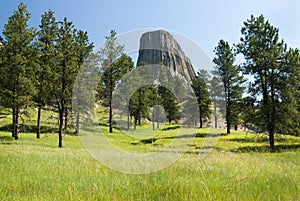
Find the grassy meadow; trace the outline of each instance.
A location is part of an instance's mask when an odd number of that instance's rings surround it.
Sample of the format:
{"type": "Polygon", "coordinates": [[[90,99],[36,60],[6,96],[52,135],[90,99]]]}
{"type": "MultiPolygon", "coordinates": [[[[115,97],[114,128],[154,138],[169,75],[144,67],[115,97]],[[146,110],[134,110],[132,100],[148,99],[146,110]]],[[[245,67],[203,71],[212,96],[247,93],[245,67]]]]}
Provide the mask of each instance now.
{"type": "MultiPolygon", "coordinates": [[[[44,112],[43,125],[41,139],[36,139],[33,131],[35,119],[26,118],[23,132],[20,133],[18,141],[12,140],[10,131],[6,131],[9,126],[10,120],[8,113],[1,116],[0,123],[0,200],[131,200],[151,200],[155,201],[164,200],[256,200],[264,201],[277,200],[295,201],[300,200],[300,137],[276,135],[277,153],[269,153],[267,136],[263,134],[248,133],[241,131],[234,131],[229,135],[221,135],[212,151],[203,160],[199,156],[207,129],[198,129],[194,139],[185,155],[175,163],[160,171],[147,174],[127,174],[118,172],[102,165],[87,152],[78,136],[71,134],[64,134],[64,148],[57,148],[58,138],[55,132],[56,122],[49,119],[49,112],[44,112]]],[[[114,134],[105,134],[116,146],[124,150],[136,152],[150,152],[168,145],[178,130],[177,125],[165,125],[171,129],[161,129],[158,135],[148,140],[142,140],[126,136],[117,130],[114,134]]],[[[105,124],[101,128],[106,130],[105,124]]]]}

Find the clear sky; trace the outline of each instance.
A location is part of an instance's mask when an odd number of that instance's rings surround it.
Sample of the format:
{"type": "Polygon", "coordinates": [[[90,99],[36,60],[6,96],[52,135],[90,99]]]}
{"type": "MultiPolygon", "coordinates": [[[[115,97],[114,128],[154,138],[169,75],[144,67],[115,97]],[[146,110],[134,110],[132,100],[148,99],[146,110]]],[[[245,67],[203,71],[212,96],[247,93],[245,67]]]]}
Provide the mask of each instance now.
{"type": "MultiPolygon", "coordinates": [[[[153,28],[157,28],[169,30],[180,33],[193,41],[203,49],[210,57],[214,57],[213,50],[221,38],[233,43],[237,43],[241,35],[240,30],[245,20],[249,18],[251,14],[258,15],[262,14],[275,26],[279,28],[280,32],[280,37],[284,39],[290,47],[300,47],[300,1],[296,0],[208,0],[204,1],[200,0],[187,0],[183,1],[167,0],[150,0],[146,1],[142,0],[110,0],[106,1],[96,0],[25,0],[28,10],[33,14],[29,25],[36,27],[40,24],[40,15],[49,9],[54,10],[57,20],[61,20],[65,17],[74,22],[76,28],[86,30],[89,34],[90,39],[96,46],[104,42],[104,36],[109,34],[111,29],[115,29],[118,33],[122,33],[137,29],[153,28]]],[[[0,9],[0,22],[1,34],[4,25],[17,7],[19,0],[1,0],[0,9]]]]}

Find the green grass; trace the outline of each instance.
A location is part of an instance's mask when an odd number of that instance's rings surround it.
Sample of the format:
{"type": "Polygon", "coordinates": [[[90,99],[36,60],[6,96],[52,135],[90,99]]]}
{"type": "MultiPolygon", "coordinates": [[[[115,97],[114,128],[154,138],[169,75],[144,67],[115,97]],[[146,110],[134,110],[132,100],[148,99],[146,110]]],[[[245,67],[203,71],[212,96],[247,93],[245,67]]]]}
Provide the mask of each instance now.
{"type": "MultiPolygon", "coordinates": [[[[201,147],[205,140],[207,129],[201,129],[196,132],[195,138],[184,157],[172,165],[160,171],[154,173],[139,175],[126,174],[115,171],[100,164],[85,150],[78,136],[72,135],[64,135],[64,148],[57,148],[57,134],[51,132],[41,135],[41,139],[36,139],[33,132],[20,133],[19,141],[12,140],[10,132],[0,130],[0,200],[119,200],[151,200],[155,201],[162,200],[256,200],[264,201],[277,200],[295,201],[300,199],[300,141],[299,137],[276,135],[277,153],[268,153],[267,135],[234,131],[229,135],[221,135],[218,140],[212,152],[205,159],[200,159],[201,147]]],[[[159,150],[163,146],[168,146],[174,139],[179,128],[175,125],[168,125],[149,138],[128,137],[118,130],[113,134],[104,133],[116,147],[132,152],[150,152],[159,150]],[[152,143],[144,143],[143,139],[155,139],[154,143],[162,145],[154,147],[152,143]],[[135,140],[137,144],[130,144],[135,140]]],[[[9,120],[1,119],[0,125],[8,124],[9,120]]],[[[192,136],[183,135],[182,139],[192,136]]],[[[102,126],[104,132],[108,127],[102,126]]],[[[144,129],[149,129],[146,125],[144,129]]]]}
{"type": "MultiPolygon", "coordinates": [[[[0,155],[0,190],[1,200],[300,200],[300,189],[299,185],[300,177],[300,159],[299,148],[293,151],[287,150],[273,154],[265,152],[252,151],[244,153],[225,151],[243,143],[234,141],[230,139],[243,139],[244,133],[235,133],[229,136],[222,136],[216,148],[206,159],[200,160],[197,154],[188,154],[171,166],[159,172],[142,175],[133,175],[120,173],[103,166],[96,161],[86,152],[77,136],[64,135],[65,147],[61,149],[57,148],[57,136],[53,134],[43,135],[40,140],[35,139],[34,134],[20,134],[20,139],[16,141],[10,138],[10,133],[0,132],[0,155]]],[[[252,144],[256,142],[246,142],[247,146],[252,144]]],[[[293,143],[300,143],[295,138],[293,143]]],[[[196,138],[195,145],[200,139],[196,138]]],[[[142,144],[134,146],[148,146],[142,144]]]]}

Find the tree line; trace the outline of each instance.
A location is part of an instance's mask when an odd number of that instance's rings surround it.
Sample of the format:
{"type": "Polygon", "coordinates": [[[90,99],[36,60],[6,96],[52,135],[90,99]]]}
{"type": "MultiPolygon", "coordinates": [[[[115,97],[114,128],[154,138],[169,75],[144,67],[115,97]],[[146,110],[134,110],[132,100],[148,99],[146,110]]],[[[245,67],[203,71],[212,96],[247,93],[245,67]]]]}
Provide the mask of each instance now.
{"type": "MultiPolygon", "coordinates": [[[[18,7],[5,25],[2,33],[0,53],[1,53],[0,66],[0,102],[1,106],[11,109],[12,115],[12,137],[17,140],[19,137],[19,125],[20,111],[28,106],[37,108],[37,124],[36,137],[40,139],[41,127],[41,115],[42,111],[46,106],[50,106],[53,111],[58,113],[58,146],[63,147],[63,133],[67,130],[69,121],[75,119],[75,127],[77,134],[81,122],[86,122],[90,120],[87,116],[81,114],[90,112],[91,107],[85,107],[82,105],[88,105],[93,99],[86,100],[90,95],[91,90],[96,90],[96,99],[100,101],[102,105],[109,108],[109,132],[113,132],[112,103],[112,94],[123,75],[134,69],[134,64],[131,58],[124,53],[124,46],[119,44],[116,33],[113,29],[109,35],[105,37],[106,41],[103,48],[96,52],[93,52],[93,44],[89,40],[87,32],[74,28],[74,23],[65,18],[61,21],[57,21],[55,17],[54,12],[50,10],[42,14],[39,29],[28,26],[28,22],[31,16],[24,3],[20,3],[18,7]],[[87,65],[92,64],[88,70],[100,77],[97,87],[93,89],[82,86],[76,82],[77,76],[83,64],[87,65]],[[72,114],[72,106],[76,107],[77,114],[72,114]],[[80,97],[84,94],[84,98],[80,97]]],[[[129,116],[134,122],[135,127],[141,124],[141,118],[144,118],[150,106],[148,94],[150,90],[154,90],[153,86],[147,86],[138,90],[131,99],[129,116]]],[[[159,99],[167,109],[169,122],[178,119],[179,108],[173,95],[165,89],[159,88],[160,95],[165,97],[159,99]]],[[[91,80],[80,77],[82,82],[91,80]]],[[[89,78],[88,72],[84,72],[89,78]]]]}
{"type": "MultiPolygon", "coordinates": [[[[27,106],[33,106],[37,108],[37,127],[36,136],[40,139],[41,113],[43,108],[47,105],[51,105],[58,114],[59,126],[58,125],[59,147],[63,147],[62,140],[63,131],[67,129],[70,118],[75,115],[75,122],[76,132],[78,132],[80,119],[88,120],[79,113],[71,114],[73,92],[74,86],[82,91],[87,90],[75,84],[76,77],[81,67],[87,61],[100,65],[91,65],[98,68],[92,70],[99,74],[100,80],[97,86],[97,99],[101,100],[101,104],[109,108],[109,116],[108,120],[109,132],[113,132],[114,123],[113,118],[113,93],[124,75],[148,64],[141,64],[135,67],[131,58],[124,53],[124,46],[118,43],[116,32],[113,29],[107,37],[104,46],[96,53],[92,52],[94,46],[89,40],[87,32],[73,28],[74,24],[66,18],[61,21],[57,21],[53,11],[49,10],[42,15],[39,30],[28,26],[28,21],[31,16],[24,3],[20,3],[18,7],[5,25],[2,33],[0,53],[0,104],[12,110],[12,137],[18,140],[20,110],[27,106]]],[[[232,128],[242,124],[247,127],[255,127],[268,134],[270,143],[271,151],[275,151],[274,142],[274,134],[278,133],[294,135],[300,135],[300,56],[298,48],[289,48],[285,42],[279,39],[279,29],[273,27],[262,15],[257,17],[252,16],[245,22],[241,30],[242,38],[235,44],[231,45],[226,41],[221,39],[215,48],[213,61],[216,67],[211,73],[201,69],[189,84],[197,99],[199,111],[195,124],[201,128],[208,124],[211,116],[215,117],[213,126],[218,127],[217,111],[224,114],[228,134],[232,128]],[[239,54],[244,58],[241,63],[237,63],[236,58],[239,54]]],[[[182,116],[182,103],[171,91],[162,85],[152,85],[144,86],[133,92],[129,101],[127,117],[127,128],[135,128],[141,124],[141,118],[147,118],[152,121],[153,128],[156,121],[158,128],[160,122],[164,121],[161,109],[165,111],[166,119],[169,123],[180,120],[182,116]],[[155,107],[159,104],[163,107],[155,107]]],[[[73,100],[73,106],[78,107],[82,101],[78,95],[77,100],[73,100]]],[[[137,75],[136,82],[143,82],[142,78],[137,75]]],[[[87,108],[80,108],[81,113],[87,108]]],[[[175,79],[173,85],[178,86],[175,79]]]]}
{"type": "Polygon", "coordinates": [[[237,44],[230,46],[227,41],[220,40],[214,51],[216,56],[213,60],[217,69],[213,72],[222,83],[225,96],[226,110],[227,133],[230,133],[231,124],[238,124],[242,121],[244,125],[255,126],[260,130],[268,133],[271,151],[275,152],[274,139],[274,134],[277,133],[295,135],[300,135],[300,61],[299,49],[295,48],[289,48],[283,39],[279,39],[279,29],[271,25],[269,21],[265,19],[263,15],[256,17],[252,16],[244,22],[244,26],[241,29],[242,36],[237,44]],[[235,62],[237,55],[241,55],[244,59],[239,65],[235,62]]]}
{"type": "MultiPolygon", "coordinates": [[[[269,137],[269,141],[271,152],[275,152],[275,133],[300,136],[300,53],[298,48],[289,48],[283,39],[279,39],[279,29],[271,25],[269,21],[265,19],[263,15],[256,17],[252,16],[244,22],[244,26],[241,29],[242,38],[235,44],[231,45],[226,41],[221,38],[214,50],[215,56],[213,59],[214,66],[214,70],[210,72],[201,70],[193,80],[192,85],[198,98],[200,113],[200,128],[202,125],[202,118],[210,116],[214,112],[213,117],[218,118],[216,113],[219,108],[226,121],[227,132],[229,135],[232,126],[242,125],[247,128],[254,129],[260,132],[266,132],[269,137]],[[242,56],[242,61],[238,64],[236,60],[237,56],[242,56]],[[207,96],[206,88],[210,94],[207,96]]],[[[215,127],[217,127],[217,119],[215,119],[215,127]]]]}
{"type": "MultiPolygon", "coordinates": [[[[217,123],[218,111],[223,114],[226,121],[227,133],[229,134],[233,126],[237,129],[238,124],[239,125],[262,132],[268,132],[271,151],[275,151],[274,140],[275,133],[294,135],[300,135],[300,111],[299,94],[300,82],[299,78],[300,66],[300,56],[298,48],[289,48],[284,41],[279,39],[279,29],[274,27],[262,15],[257,17],[252,16],[246,21],[241,29],[242,36],[237,44],[230,45],[227,41],[221,39],[215,48],[213,61],[215,65],[215,69],[210,72],[204,70],[200,70],[190,83],[198,102],[199,110],[198,124],[201,129],[205,124],[208,125],[211,115],[215,117],[215,127],[218,127],[217,123]],[[242,63],[237,63],[236,58],[240,54],[243,58],[242,63]]],[[[149,117],[149,110],[156,105],[162,105],[166,113],[169,122],[179,120],[181,117],[180,103],[172,94],[169,90],[161,86],[152,85],[142,87],[135,92],[131,98],[129,108],[130,112],[129,116],[134,118],[134,127],[141,122],[141,118],[149,118],[154,123],[155,117],[149,117]]],[[[110,91],[114,90],[115,86],[112,87],[110,91]]],[[[148,64],[143,64],[140,66],[145,66],[148,64]]],[[[111,120],[110,124],[112,128],[111,120]]]]}
{"type": "Polygon", "coordinates": [[[1,44],[0,91],[0,101],[1,105],[7,108],[11,108],[12,114],[12,135],[17,141],[19,132],[19,120],[20,110],[29,105],[37,107],[37,126],[36,137],[40,139],[41,115],[42,108],[48,105],[53,106],[59,115],[59,136],[59,147],[63,147],[62,140],[63,131],[67,129],[70,115],[70,111],[72,100],[72,91],[77,74],[80,67],[91,52],[93,48],[93,44],[89,41],[87,32],[80,30],[74,28],[74,24],[66,18],[61,21],[57,21],[53,11],[49,10],[41,16],[41,22],[38,30],[28,26],[28,21],[31,16],[24,3],[20,3],[18,7],[5,25],[2,33],[4,38],[1,38],[1,44]]]}
{"type": "MultiPolygon", "coordinates": [[[[263,15],[256,17],[252,16],[244,22],[244,26],[241,29],[241,39],[235,44],[231,45],[226,41],[221,39],[215,48],[213,61],[215,65],[215,69],[210,72],[204,70],[200,70],[190,83],[198,102],[199,110],[199,127],[203,127],[204,122],[208,123],[212,114],[216,118],[218,109],[225,117],[228,135],[233,125],[237,130],[237,126],[242,124],[245,127],[268,133],[271,152],[275,152],[275,133],[294,135],[300,136],[300,54],[299,49],[288,47],[284,40],[279,38],[279,29],[271,25],[269,21],[265,19],[263,15]],[[240,55],[244,60],[237,64],[236,57],[240,55]]],[[[181,118],[180,103],[176,98],[171,95],[168,90],[160,86],[148,86],[140,89],[136,92],[131,100],[131,113],[135,118],[135,124],[142,117],[147,117],[147,108],[154,106],[153,101],[163,106],[170,122],[181,118]]],[[[217,119],[215,120],[215,127],[217,127],[217,119]]]]}

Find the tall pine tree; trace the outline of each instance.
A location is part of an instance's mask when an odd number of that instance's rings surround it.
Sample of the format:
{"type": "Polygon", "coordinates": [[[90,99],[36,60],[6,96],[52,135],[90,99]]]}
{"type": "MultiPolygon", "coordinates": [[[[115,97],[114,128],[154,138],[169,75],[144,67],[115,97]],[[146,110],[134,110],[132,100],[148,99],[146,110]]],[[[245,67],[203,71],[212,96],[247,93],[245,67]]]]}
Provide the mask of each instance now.
{"type": "Polygon", "coordinates": [[[284,58],[286,54],[286,45],[283,40],[279,40],[279,29],[272,26],[262,15],[257,17],[251,16],[251,18],[244,22],[244,26],[241,30],[243,36],[241,38],[238,47],[239,52],[244,55],[245,61],[242,68],[244,74],[247,74],[253,77],[254,81],[249,83],[249,94],[255,97],[259,118],[263,122],[262,129],[268,132],[271,152],[275,152],[274,137],[275,133],[284,120],[281,115],[283,107],[282,106],[284,99],[281,98],[287,95],[285,87],[286,87],[285,79],[282,77],[290,74],[284,66],[286,65],[284,58]]]}
{"type": "Polygon", "coordinates": [[[33,71],[35,64],[35,59],[33,59],[36,55],[33,46],[33,40],[35,36],[35,29],[28,27],[28,21],[31,15],[27,10],[25,3],[20,3],[17,10],[15,10],[12,16],[8,18],[8,23],[5,24],[3,33],[4,39],[4,43],[2,48],[4,61],[3,62],[0,69],[1,96],[6,107],[12,108],[12,113],[13,119],[12,123],[13,127],[12,132],[12,136],[16,139],[18,139],[19,127],[19,119],[20,109],[24,106],[30,103],[34,94],[35,90],[32,77],[34,73],[33,71]]]}
{"type": "Polygon", "coordinates": [[[77,74],[79,69],[76,63],[76,58],[75,37],[75,32],[73,23],[64,18],[63,22],[59,22],[58,31],[58,37],[56,45],[57,56],[56,57],[56,65],[54,71],[55,75],[54,76],[55,89],[53,91],[53,95],[55,99],[58,110],[59,116],[59,141],[58,146],[61,147],[63,146],[62,140],[63,134],[63,126],[66,125],[68,112],[68,110],[72,102],[72,92],[77,74]]]}
{"type": "Polygon", "coordinates": [[[124,46],[119,44],[116,33],[113,29],[108,37],[106,35],[106,41],[104,46],[99,52],[100,61],[101,65],[101,80],[99,89],[99,95],[107,99],[109,108],[109,132],[113,132],[113,121],[112,104],[113,92],[118,82],[122,77],[124,75],[132,69],[133,69],[133,63],[129,57],[123,53],[124,51],[124,46]]]}
{"type": "MultiPolygon", "coordinates": [[[[77,32],[76,30],[75,41],[76,61],[77,67],[79,70],[84,63],[87,64],[84,66],[86,71],[88,71],[86,73],[89,71],[95,72],[96,69],[90,64],[97,61],[95,57],[95,55],[91,55],[92,50],[93,48],[93,44],[89,42],[88,33],[81,30],[78,31],[77,32]]],[[[79,130],[80,111],[78,107],[77,110],[77,114],[75,114],[75,123],[76,133],[80,132],[79,131],[79,130]]],[[[78,103],[81,103],[77,106],[82,105],[87,105],[81,102],[84,100],[77,100],[78,103]]],[[[78,99],[81,96],[77,96],[78,99]]],[[[86,83],[81,83],[84,84],[88,84],[86,83]]],[[[90,90],[87,91],[91,92],[90,90]]],[[[83,93],[83,91],[80,92],[83,93]]],[[[82,111],[80,112],[85,112],[83,111],[82,111]]]]}
{"type": "Polygon", "coordinates": [[[227,132],[229,135],[231,127],[233,123],[237,124],[238,122],[239,110],[242,109],[238,106],[241,105],[242,95],[244,88],[240,85],[244,82],[243,80],[243,76],[240,75],[241,71],[238,65],[234,65],[235,60],[235,56],[233,50],[227,42],[223,40],[220,40],[217,46],[214,51],[216,55],[213,61],[216,65],[216,69],[214,73],[222,81],[224,88],[225,98],[226,110],[226,114],[227,132]]]}
{"type": "Polygon", "coordinates": [[[53,74],[53,70],[56,64],[55,56],[56,58],[55,45],[57,38],[57,33],[58,29],[56,20],[54,16],[54,12],[50,10],[42,15],[41,24],[39,25],[40,29],[38,32],[38,40],[36,45],[38,52],[38,60],[39,65],[35,72],[36,78],[35,76],[36,83],[37,93],[35,97],[35,101],[37,105],[38,109],[37,122],[37,126],[36,137],[40,139],[40,135],[41,129],[40,131],[41,121],[41,112],[43,107],[44,107],[48,100],[52,98],[50,93],[53,88],[55,84],[53,81],[54,79],[53,74]]]}
{"type": "Polygon", "coordinates": [[[280,108],[278,108],[278,117],[279,115],[277,126],[277,132],[284,134],[296,135],[300,135],[300,53],[299,49],[290,48],[283,57],[282,62],[281,69],[283,73],[279,75],[282,82],[280,83],[282,92],[281,96],[279,97],[280,101],[280,108]]]}

